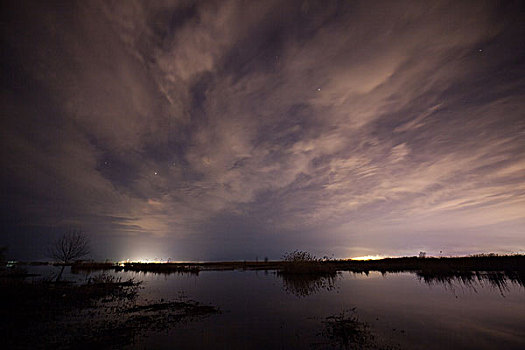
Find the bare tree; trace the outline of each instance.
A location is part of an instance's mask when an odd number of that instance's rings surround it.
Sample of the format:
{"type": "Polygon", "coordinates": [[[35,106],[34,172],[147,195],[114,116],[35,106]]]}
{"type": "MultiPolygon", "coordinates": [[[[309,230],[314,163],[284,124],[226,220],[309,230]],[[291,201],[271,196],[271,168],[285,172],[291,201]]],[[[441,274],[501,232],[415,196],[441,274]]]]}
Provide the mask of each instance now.
{"type": "Polygon", "coordinates": [[[89,254],[89,241],[83,232],[78,229],[69,229],[68,231],[55,241],[50,251],[50,255],[54,260],[63,264],[60,272],[57,277],[56,282],[60,280],[66,264],[69,264],[89,254]]]}

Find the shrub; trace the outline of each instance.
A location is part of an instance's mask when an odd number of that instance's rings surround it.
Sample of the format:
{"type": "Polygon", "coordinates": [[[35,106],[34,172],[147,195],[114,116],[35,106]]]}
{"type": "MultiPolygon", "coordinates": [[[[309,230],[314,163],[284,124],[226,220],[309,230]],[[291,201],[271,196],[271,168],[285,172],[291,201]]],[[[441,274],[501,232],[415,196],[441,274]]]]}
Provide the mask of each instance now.
{"type": "Polygon", "coordinates": [[[283,261],[295,263],[300,262],[304,263],[305,262],[317,262],[321,260],[319,259],[318,259],[313,255],[308,252],[304,251],[296,250],[292,252],[288,252],[283,255],[283,261]]]}
{"type": "Polygon", "coordinates": [[[283,273],[308,274],[316,274],[335,273],[336,269],[333,265],[328,263],[328,261],[324,261],[309,253],[304,251],[297,250],[284,254],[283,259],[284,262],[282,270],[283,273]]]}

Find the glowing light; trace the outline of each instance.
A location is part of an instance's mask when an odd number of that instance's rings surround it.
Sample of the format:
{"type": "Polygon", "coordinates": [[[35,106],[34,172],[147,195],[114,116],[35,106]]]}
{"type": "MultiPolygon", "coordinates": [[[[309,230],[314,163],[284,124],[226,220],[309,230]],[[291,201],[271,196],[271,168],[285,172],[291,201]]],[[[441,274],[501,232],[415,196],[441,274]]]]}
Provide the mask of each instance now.
{"type": "Polygon", "coordinates": [[[387,258],[386,256],[372,255],[366,255],[368,256],[364,256],[351,258],[351,260],[378,260],[382,259],[387,258]]]}
{"type": "Polygon", "coordinates": [[[165,261],[150,259],[138,258],[140,259],[128,259],[120,261],[118,263],[119,266],[124,266],[124,264],[129,263],[149,263],[147,264],[154,263],[166,263],[169,261],[165,261]]]}

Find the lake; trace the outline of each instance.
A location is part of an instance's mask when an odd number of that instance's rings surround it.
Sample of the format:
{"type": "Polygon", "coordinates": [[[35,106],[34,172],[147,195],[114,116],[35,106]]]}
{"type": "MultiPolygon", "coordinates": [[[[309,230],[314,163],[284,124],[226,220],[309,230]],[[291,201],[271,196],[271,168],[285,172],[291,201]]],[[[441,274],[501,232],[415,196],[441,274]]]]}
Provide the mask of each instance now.
{"type": "MultiPolygon", "coordinates": [[[[242,271],[202,271],[198,274],[171,274],[167,275],[135,272],[110,272],[124,280],[130,278],[143,282],[138,301],[189,299],[219,307],[222,313],[178,323],[167,329],[150,331],[136,338],[130,349],[309,349],[346,348],[333,322],[339,318],[326,318],[344,312],[373,342],[371,347],[401,349],[525,349],[525,289],[522,283],[492,275],[470,278],[424,278],[413,273],[387,273],[371,272],[367,275],[342,272],[333,277],[294,280],[281,276],[274,271],[242,271]]],[[[86,276],[68,273],[67,277],[85,281],[86,276]]]]}

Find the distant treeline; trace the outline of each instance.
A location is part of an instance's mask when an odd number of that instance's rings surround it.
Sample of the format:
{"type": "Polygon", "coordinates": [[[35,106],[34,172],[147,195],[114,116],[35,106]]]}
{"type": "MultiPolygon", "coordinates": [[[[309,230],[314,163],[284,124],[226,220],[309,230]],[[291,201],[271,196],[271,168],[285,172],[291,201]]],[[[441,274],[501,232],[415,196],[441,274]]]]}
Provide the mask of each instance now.
{"type": "Polygon", "coordinates": [[[415,257],[387,258],[379,260],[359,261],[350,260],[329,262],[335,264],[339,270],[359,271],[357,272],[366,271],[394,272],[427,270],[434,271],[521,271],[525,270],[525,255],[507,255],[503,256],[493,255],[476,255],[478,256],[461,257],[421,258],[415,257]]]}
{"type": "Polygon", "coordinates": [[[339,271],[366,272],[370,271],[389,272],[417,271],[448,272],[473,271],[525,271],[525,255],[507,255],[503,256],[493,255],[477,255],[479,256],[459,257],[424,258],[412,257],[388,258],[377,260],[358,261],[354,260],[323,260],[303,262],[275,261],[258,262],[254,261],[211,262],[195,263],[109,263],[80,262],[72,265],[72,272],[104,270],[127,271],[161,273],[190,273],[197,274],[201,271],[238,270],[274,270],[287,272],[313,273],[331,271],[339,271]],[[294,265],[300,264],[300,269],[293,269],[294,265]]]}

